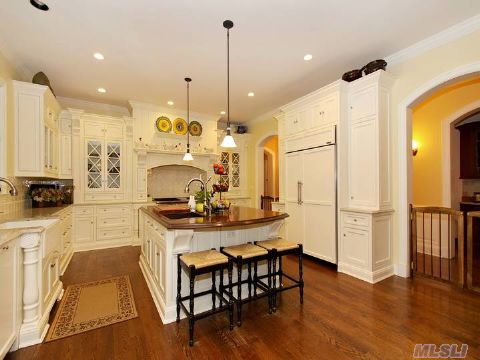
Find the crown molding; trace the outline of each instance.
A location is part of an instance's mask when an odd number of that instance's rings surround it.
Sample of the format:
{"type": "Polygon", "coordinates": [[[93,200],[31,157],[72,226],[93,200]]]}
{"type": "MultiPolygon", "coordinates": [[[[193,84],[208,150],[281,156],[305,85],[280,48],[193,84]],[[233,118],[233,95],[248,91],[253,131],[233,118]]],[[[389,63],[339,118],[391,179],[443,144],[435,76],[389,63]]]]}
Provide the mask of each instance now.
{"type": "MultiPolygon", "coordinates": [[[[132,114],[133,114],[134,110],[145,110],[158,113],[173,114],[185,117],[187,113],[186,109],[180,109],[172,107],[166,107],[154,104],[133,100],[128,100],[129,107],[132,114]]],[[[193,117],[199,118],[203,121],[213,121],[218,122],[221,118],[220,116],[214,115],[209,114],[190,111],[190,115],[193,117]]]]}
{"type": "Polygon", "coordinates": [[[480,29],[480,14],[477,15],[450,27],[434,35],[420,41],[410,46],[388,56],[384,58],[390,66],[401,63],[424,53],[428,51],[453,41],[476,31],[480,29]]]}
{"type": "Polygon", "coordinates": [[[99,113],[100,115],[117,116],[125,116],[130,117],[130,113],[128,108],[116,105],[112,105],[79,99],[64,97],[57,96],[57,100],[60,104],[62,108],[72,108],[81,109],[89,113],[99,113]]]}

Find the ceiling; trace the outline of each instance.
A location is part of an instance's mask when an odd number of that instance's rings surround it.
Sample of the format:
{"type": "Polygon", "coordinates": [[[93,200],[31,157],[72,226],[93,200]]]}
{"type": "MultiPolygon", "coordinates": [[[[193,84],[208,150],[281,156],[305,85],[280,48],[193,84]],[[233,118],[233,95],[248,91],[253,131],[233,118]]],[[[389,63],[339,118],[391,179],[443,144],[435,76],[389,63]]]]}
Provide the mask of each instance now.
{"type": "Polygon", "coordinates": [[[238,122],[248,121],[339,78],[345,71],[362,66],[370,60],[384,57],[472,16],[480,12],[479,0],[367,0],[261,0],[226,1],[222,0],[117,0],[113,1],[59,0],[44,0],[50,7],[50,11],[42,12],[32,7],[27,0],[3,1],[0,16],[0,44],[6,56],[31,73],[43,71],[47,74],[57,95],[124,106],[129,99],[166,106],[167,100],[173,100],[177,108],[186,108],[185,76],[191,76],[191,110],[215,115],[226,109],[226,34],[222,21],[230,18],[235,24],[231,32],[231,118],[238,122]],[[92,55],[98,51],[106,57],[103,61],[95,60],[92,55]],[[307,62],[302,59],[308,52],[314,58],[307,62]],[[96,91],[102,86],[108,91],[103,95],[96,91]],[[255,97],[246,96],[249,91],[255,92],[255,97]]]}

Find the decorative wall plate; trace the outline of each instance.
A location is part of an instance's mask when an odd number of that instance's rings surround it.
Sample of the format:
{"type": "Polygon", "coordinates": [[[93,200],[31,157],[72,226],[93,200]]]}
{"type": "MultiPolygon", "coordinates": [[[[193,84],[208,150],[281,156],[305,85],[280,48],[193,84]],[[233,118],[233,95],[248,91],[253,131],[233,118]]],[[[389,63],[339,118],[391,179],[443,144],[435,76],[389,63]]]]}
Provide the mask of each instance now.
{"type": "Polygon", "coordinates": [[[172,124],[169,118],[165,116],[161,116],[157,118],[156,123],[156,127],[160,132],[164,132],[167,133],[171,132],[172,126],[172,124]]]}
{"type": "Polygon", "coordinates": [[[197,121],[191,121],[189,127],[190,134],[193,136],[201,136],[202,132],[202,125],[197,121]]]}
{"type": "Polygon", "coordinates": [[[187,123],[184,119],[180,118],[178,118],[174,120],[173,124],[174,132],[178,135],[185,135],[187,132],[188,128],[187,123]]]}

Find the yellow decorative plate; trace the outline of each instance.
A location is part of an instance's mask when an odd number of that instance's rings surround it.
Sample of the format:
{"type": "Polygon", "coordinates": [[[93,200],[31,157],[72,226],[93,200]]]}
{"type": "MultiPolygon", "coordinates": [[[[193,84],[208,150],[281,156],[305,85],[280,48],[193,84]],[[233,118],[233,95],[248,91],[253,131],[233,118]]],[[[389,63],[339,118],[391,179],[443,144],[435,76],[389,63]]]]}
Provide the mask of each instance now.
{"type": "Polygon", "coordinates": [[[156,126],[159,131],[162,132],[168,133],[171,132],[172,126],[172,124],[169,118],[164,116],[160,116],[156,121],[156,126]]]}
{"type": "Polygon", "coordinates": [[[189,127],[190,134],[193,136],[200,136],[202,133],[202,125],[197,121],[191,121],[189,127]]]}
{"type": "Polygon", "coordinates": [[[187,132],[188,128],[187,123],[184,119],[180,118],[178,118],[174,120],[173,125],[174,132],[178,135],[185,135],[187,132]]]}

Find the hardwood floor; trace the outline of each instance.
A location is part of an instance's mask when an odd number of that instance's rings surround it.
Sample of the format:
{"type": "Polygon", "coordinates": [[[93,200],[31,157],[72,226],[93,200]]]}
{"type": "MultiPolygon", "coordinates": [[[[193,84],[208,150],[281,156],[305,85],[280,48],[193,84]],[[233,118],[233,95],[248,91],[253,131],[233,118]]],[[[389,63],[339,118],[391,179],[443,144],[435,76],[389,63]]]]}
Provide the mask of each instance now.
{"type": "MultiPolygon", "coordinates": [[[[480,358],[480,296],[444,283],[420,278],[414,280],[393,277],[374,285],[338,273],[330,267],[308,259],[304,260],[305,300],[303,307],[299,305],[297,289],[279,295],[280,304],[276,314],[267,315],[265,299],[243,306],[243,327],[229,331],[226,313],[198,321],[195,328],[195,346],[188,347],[187,322],[162,325],[138,265],[139,247],[123,247],[75,254],[63,278],[65,285],[95,280],[126,274],[130,276],[139,317],[135,319],[55,341],[22,349],[8,355],[7,359],[179,359],[187,358],[206,359],[411,359],[415,343],[465,343],[469,345],[468,358],[480,358]]],[[[285,269],[296,273],[296,263],[287,259],[284,263],[285,269]]]]}

